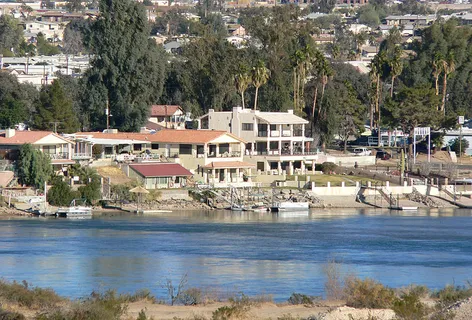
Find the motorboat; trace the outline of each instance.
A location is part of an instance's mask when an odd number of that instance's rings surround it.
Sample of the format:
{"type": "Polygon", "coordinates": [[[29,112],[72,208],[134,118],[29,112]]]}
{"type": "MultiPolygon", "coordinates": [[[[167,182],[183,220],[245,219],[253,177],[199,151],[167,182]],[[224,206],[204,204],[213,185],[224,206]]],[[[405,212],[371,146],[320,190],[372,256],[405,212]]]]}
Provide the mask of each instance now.
{"type": "Polygon", "coordinates": [[[283,201],[285,202],[276,202],[270,207],[271,212],[296,211],[308,211],[309,209],[309,203],[307,202],[283,201]]]}
{"type": "Polygon", "coordinates": [[[57,217],[72,218],[79,218],[81,219],[92,218],[92,208],[88,206],[86,206],[85,200],[81,199],[73,199],[70,204],[69,207],[61,207],[57,209],[56,214],[57,217]],[[79,202],[81,201],[82,203],[79,202]]]}

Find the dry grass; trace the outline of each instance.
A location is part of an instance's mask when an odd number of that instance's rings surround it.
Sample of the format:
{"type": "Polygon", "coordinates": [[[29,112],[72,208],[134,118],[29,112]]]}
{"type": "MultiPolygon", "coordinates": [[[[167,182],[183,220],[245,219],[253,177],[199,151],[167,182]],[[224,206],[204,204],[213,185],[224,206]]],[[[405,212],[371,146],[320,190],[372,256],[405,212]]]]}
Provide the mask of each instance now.
{"type": "Polygon", "coordinates": [[[124,184],[129,183],[133,181],[134,180],[128,177],[127,177],[125,173],[119,168],[114,166],[108,166],[104,167],[100,167],[96,168],[97,171],[99,175],[105,178],[110,178],[111,180],[111,184],[124,184]]]}

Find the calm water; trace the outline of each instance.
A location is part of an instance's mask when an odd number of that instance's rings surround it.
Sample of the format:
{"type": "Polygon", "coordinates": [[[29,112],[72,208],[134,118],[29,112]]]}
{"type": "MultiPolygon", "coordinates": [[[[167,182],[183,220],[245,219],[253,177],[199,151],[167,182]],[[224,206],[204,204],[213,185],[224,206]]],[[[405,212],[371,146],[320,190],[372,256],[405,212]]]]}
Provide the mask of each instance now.
{"type": "Polygon", "coordinates": [[[116,289],[120,292],[132,292],[146,287],[159,297],[166,296],[162,285],[167,277],[176,283],[186,273],[190,285],[222,292],[243,292],[250,295],[269,293],[277,300],[286,300],[293,291],[322,296],[324,283],[323,267],[332,256],[342,262],[344,271],[374,278],[390,286],[397,287],[415,283],[438,288],[450,283],[464,284],[466,279],[472,279],[472,210],[418,212],[409,214],[374,211],[342,210],[319,210],[306,215],[280,216],[271,214],[218,212],[200,213],[182,212],[150,217],[115,215],[88,220],[42,219],[0,220],[0,277],[11,280],[26,280],[37,286],[54,288],[60,294],[72,297],[86,296],[93,290],[116,289]]]}

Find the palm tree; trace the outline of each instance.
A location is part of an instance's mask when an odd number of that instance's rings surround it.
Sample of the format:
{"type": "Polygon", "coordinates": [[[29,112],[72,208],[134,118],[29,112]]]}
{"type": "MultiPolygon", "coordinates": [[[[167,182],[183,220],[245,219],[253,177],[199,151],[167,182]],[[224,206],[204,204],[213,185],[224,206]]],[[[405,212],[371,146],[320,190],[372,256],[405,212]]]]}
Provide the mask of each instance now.
{"type": "Polygon", "coordinates": [[[255,67],[253,67],[252,72],[252,81],[256,89],[255,93],[254,110],[257,110],[258,94],[259,87],[265,84],[268,80],[270,76],[270,71],[265,65],[263,61],[259,60],[259,61],[255,67]]]}
{"type": "Polygon", "coordinates": [[[443,62],[444,60],[440,54],[436,54],[432,62],[433,69],[432,74],[435,79],[435,87],[436,95],[439,95],[439,77],[443,70],[443,62]]]}
{"type": "Polygon", "coordinates": [[[394,53],[392,58],[389,62],[391,73],[391,86],[390,97],[393,97],[394,81],[397,76],[401,75],[401,74],[403,70],[403,62],[401,58],[403,51],[401,47],[400,46],[396,46],[394,50],[394,53]]]}
{"type": "Polygon", "coordinates": [[[244,109],[245,108],[245,104],[244,93],[251,83],[251,76],[249,72],[248,67],[245,65],[241,65],[238,73],[235,77],[235,82],[237,91],[241,94],[242,104],[242,108],[244,109]]]}
{"type": "Polygon", "coordinates": [[[445,114],[445,106],[447,90],[447,79],[449,75],[450,74],[455,71],[455,66],[454,55],[453,53],[449,53],[447,60],[443,60],[443,64],[442,68],[444,73],[443,82],[443,92],[441,108],[440,110],[444,112],[442,113],[445,114]]]}
{"type": "Polygon", "coordinates": [[[375,121],[373,106],[375,106],[375,112],[377,116],[376,126],[378,131],[378,144],[380,147],[381,141],[381,130],[380,126],[381,118],[380,106],[381,92],[381,77],[383,73],[383,67],[386,60],[386,56],[385,51],[380,51],[373,59],[370,65],[371,69],[370,76],[372,81],[375,86],[375,95],[374,93],[375,100],[375,104],[371,106],[371,131],[372,129],[372,125],[375,121]]]}

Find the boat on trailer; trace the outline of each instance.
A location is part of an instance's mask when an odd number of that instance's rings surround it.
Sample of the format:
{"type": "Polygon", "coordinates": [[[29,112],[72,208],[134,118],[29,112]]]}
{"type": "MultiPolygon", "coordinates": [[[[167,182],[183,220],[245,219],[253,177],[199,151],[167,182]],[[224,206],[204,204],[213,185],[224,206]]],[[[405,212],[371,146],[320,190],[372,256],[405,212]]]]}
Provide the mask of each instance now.
{"type": "Polygon", "coordinates": [[[73,199],[70,204],[69,207],[61,207],[57,209],[56,214],[57,217],[70,218],[74,218],[83,219],[92,218],[92,208],[88,206],[86,206],[86,202],[85,199],[73,199]]]}

